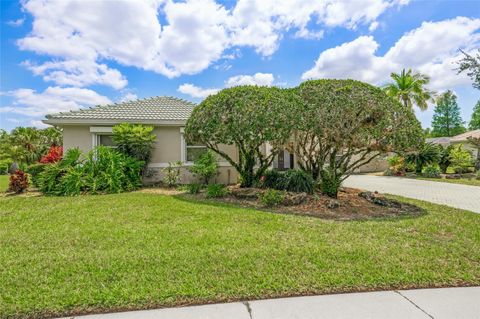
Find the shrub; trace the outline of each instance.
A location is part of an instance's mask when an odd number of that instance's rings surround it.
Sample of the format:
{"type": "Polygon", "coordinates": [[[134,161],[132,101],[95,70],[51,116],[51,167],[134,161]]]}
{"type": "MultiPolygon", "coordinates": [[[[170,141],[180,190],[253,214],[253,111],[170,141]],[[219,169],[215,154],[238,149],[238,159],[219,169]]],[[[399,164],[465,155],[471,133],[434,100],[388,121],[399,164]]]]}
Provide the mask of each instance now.
{"type": "Polygon", "coordinates": [[[151,157],[151,153],[154,147],[156,137],[153,133],[154,126],[146,126],[138,124],[123,123],[112,127],[113,136],[112,138],[119,151],[128,156],[144,162],[145,168],[151,157]]]}
{"type": "Polygon", "coordinates": [[[438,163],[441,158],[440,150],[439,150],[438,146],[432,143],[426,143],[420,147],[417,151],[411,152],[406,156],[405,160],[407,164],[415,164],[415,172],[419,175],[422,171],[423,167],[430,164],[438,163]]]}
{"type": "Polygon", "coordinates": [[[259,183],[259,187],[265,188],[269,188],[279,190],[284,190],[294,192],[304,192],[312,194],[314,189],[314,183],[313,179],[311,175],[301,170],[288,170],[284,172],[280,172],[275,170],[267,170],[261,177],[259,183]]]}
{"type": "Polygon", "coordinates": [[[422,172],[423,176],[427,177],[428,178],[440,178],[440,175],[441,171],[438,165],[434,164],[430,164],[425,167],[422,172]]]}
{"type": "Polygon", "coordinates": [[[463,148],[463,147],[460,143],[460,145],[453,147],[450,152],[449,158],[451,163],[451,167],[453,168],[456,173],[463,173],[468,172],[468,168],[472,166],[473,164],[473,159],[471,153],[463,148]]]}
{"type": "Polygon", "coordinates": [[[28,174],[21,170],[17,170],[17,171],[10,175],[8,192],[9,191],[10,191],[18,194],[23,192],[28,189],[29,185],[29,179],[28,174]]]}
{"type": "Polygon", "coordinates": [[[191,183],[193,184],[189,184],[186,186],[188,194],[197,194],[199,193],[201,189],[201,185],[196,183],[191,183]]]}
{"type": "Polygon", "coordinates": [[[4,175],[8,174],[9,169],[12,163],[12,160],[8,159],[3,159],[5,160],[0,160],[0,175],[4,175]]]}
{"type": "Polygon", "coordinates": [[[389,167],[385,173],[385,175],[390,176],[401,176],[405,175],[405,171],[406,169],[405,165],[405,161],[403,157],[399,155],[394,155],[390,157],[387,160],[389,167]]]}
{"type": "Polygon", "coordinates": [[[284,200],[285,196],[284,192],[273,189],[269,189],[259,196],[259,198],[262,204],[268,207],[280,205],[284,200]]]}
{"type": "Polygon", "coordinates": [[[182,163],[179,161],[175,162],[169,162],[169,163],[168,167],[167,167],[162,170],[164,174],[165,174],[163,179],[165,184],[169,187],[173,187],[177,185],[179,181],[180,177],[180,168],[182,163]]]}
{"type": "Polygon", "coordinates": [[[275,189],[283,182],[281,181],[283,176],[279,171],[270,169],[265,171],[258,182],[258,187],[263,188],[270,188],[275,189]]]}
{"type": "Polygon", "coordinates": [[[193,166],[189,167],[189,171],[203,179],[205,184],[208,184],[210,179],[216,175],[218,168],[218,164],[216,156],[214,152],[210,150],[203,154],[195,161],[193,166]]]}
{"type": "Polygon", "coordinates": [[[450,157],[450,151],[452,150],[453,146],[451,145],[444,147],[440,145],[439,146],[440,154],[440,158],[438,163],[440,168],[441,172],[445,174],[446,173],[448,168],[451,164],[450,157]]]}
{"type": "Polygon", "coordinates": [[[314,188],[314,182],[312,176],[304,171],[300,170],[292,170],[287,170],[287,171],[283,173],[283,176],[280,181],[282,185],[279,189],[294,192],[305,192],[312,195],[314,188]]]}
{"type": "Polygon", "coordinates": [[[117,193],[137,189],[141,184],[141,170],[144,163],[110,148],[100,146],[88,153],[86,160],[80,160],[80,151],[74,149],[69,150],[62,161],[52,164],[46,165],[43,172],[39,174],[39,189],[44,193],[50,195],[57,195],[70,196],[85,193],[97,194],[98,193],[117,193]]]}
{"type": "Polygon", "coordinates": [[[39,162],[43,164],[51,163],[55,163],[60,161],[62,157],[63,153],[63,148],[60,146],[58,146],[52,145],[47,153],[41,158],[39,162]]]}
{"type": "Polygon", "coordinates": [[[479,169],[476,173],[476,179],[479,180],[480,180],[480,171],[479,169]]]}
{"type": "Polygon", "coordinates": [[[34,186],[38,187],[39,180],[38,182],[39,174],[46,168],[44,167],[48,164],[39,163],[35,163],[37,164],[32,164],[27,167],[26,172],[30,175],[31,181],[34,186]]]}
{"type": "Polygon", "coordinates": [[[228,190],[226,189],[225,185],[221,184],[211,184],[207,186],[206,193],[206,197],[209,198],[214,198],[223,197],[227,195],[228,194],[228,190]]]}

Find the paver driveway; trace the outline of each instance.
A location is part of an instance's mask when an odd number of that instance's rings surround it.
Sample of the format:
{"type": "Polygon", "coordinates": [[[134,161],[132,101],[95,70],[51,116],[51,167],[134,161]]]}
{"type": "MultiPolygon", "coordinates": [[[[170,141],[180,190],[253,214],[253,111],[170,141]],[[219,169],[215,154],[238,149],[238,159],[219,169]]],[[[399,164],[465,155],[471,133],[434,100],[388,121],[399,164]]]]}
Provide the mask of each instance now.
{"type": "Polygon", "coordinates": [[[365,175],[353,175],[344,181],[344,186],[378,192],[402,196],[431,202],[480,213],[480,187],[474,186],[455,184],[428,181],[394,177],[365,175]]]}

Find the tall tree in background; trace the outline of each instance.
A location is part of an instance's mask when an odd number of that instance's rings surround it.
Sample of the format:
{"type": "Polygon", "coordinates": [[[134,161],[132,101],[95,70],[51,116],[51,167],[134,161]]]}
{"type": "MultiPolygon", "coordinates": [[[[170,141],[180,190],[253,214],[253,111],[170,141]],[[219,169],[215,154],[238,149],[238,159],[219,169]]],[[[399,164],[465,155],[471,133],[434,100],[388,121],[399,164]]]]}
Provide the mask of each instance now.
{"type": "Polygon", "coordinates": [[[432,123],[432,136],[436,137],[445,136],[452,136],[460,134],[466,131],[462,119],[460,115],[460,109],[457,103],[455,94],[449,90],[441,95],[437,100],[436,106],[434,112],[432,123]]]}
{"type": "Polygon", "coordinates": [[[406,108],[411,108],[415,105],[422,110],[426,110],[428,107],[427,101],[432,100],[434,93],[426,88],[430,80],[428,76],[415,72],[410,69],[407,72],[404,68],[400,74],[396,73],[391,73],[391,77],[394,81],[386,85],[384,89],[387,94],[401,102],[406,108]]]}
{"type": "Polygon", "coordinates": [[[476,104],[473,111],[470,122],[469,123],[469,129],[472,130],[480,129],[480,99],[476,104]]]}
{"type": "Polygon", "coordinates": [[[459,64],[458,73],[466,72],[469,77],[473,80],[473,87],[480,90],[480,48],[477,52],[476,56],[473,56],[461,50],[464,56],[458,63],[459,64]]]}

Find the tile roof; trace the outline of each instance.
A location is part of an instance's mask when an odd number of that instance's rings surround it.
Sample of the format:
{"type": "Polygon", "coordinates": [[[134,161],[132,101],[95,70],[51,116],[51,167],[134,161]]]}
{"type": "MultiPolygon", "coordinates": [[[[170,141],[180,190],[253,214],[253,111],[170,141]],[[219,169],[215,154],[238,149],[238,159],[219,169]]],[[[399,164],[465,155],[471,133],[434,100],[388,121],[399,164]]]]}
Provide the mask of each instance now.
{"type": "Polygon", "coordinates": [[[147,121],[186,121],[189,117],[195,105],[195,104],[185,100],[173,97],[163,96],[154,97],[107,105],[93,107],[74,111],[51,114],[46,116],[48,122],[56,120],[110,120],[115,121],[122,120],[133,121],[138,120],[143,122],[147,121]]]}
{"type": "Polygon", "coordinates": [[[467,141],[467,138],[470,137],[476,138],[480,138],[480,129],[478,130],[474,130],[466,132],[462,134],[457,135],[451,138],[452,143],[453,142],[456,142],[467,141]]]}

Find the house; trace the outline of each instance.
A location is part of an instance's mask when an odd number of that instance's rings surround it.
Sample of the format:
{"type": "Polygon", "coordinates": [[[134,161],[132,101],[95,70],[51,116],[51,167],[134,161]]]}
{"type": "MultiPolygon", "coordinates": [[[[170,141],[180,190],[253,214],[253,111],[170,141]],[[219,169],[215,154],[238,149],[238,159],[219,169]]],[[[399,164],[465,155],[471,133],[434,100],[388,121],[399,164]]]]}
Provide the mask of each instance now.
{"type": "Polygon", "coordinates": [[[463,148],[471,152],[475,159],[478,153],[478,149],[474,145],[470,143],[468,139],[469,137],[476,138],[480,138],[480,129],[478,130],[474,130],[470,131],[451,137],[447,137],[427,138],[426,141],[428,143],[438,144],[446,147],[450,145],[463,145],[463,148]]]}
{"type": "MultiPolygon", "coordinates": [[[[63,145],[65,150],[77,147],[83,152],[87,152],[99,145],[110,147],[115,147],[112,138],[112,126],[126,122],[154,126],[154,133],[157,138],[149,166],[152,177],[146,178],[146,183],[160,181],[163,177],[162,169],[168,166],[170,162],[180,161],[182,165],[181,183],[188,183],[196,180],[187,169],[207,148],[203,145],[188,145],[184,138],[184,128],[195,104],[178,98],[161,96],[95,107],[73,111],[47,115],[44,123],[63,128],[63,145]]],[[[219,164],[219,173],[215,181],[219,183],[230,184],[237,182],[238,175],[235,169],[227,162],[220,159],[219,164]]],[[[272,168],[280,170],[295,168],[296,164],[295,156],[284,150],[279,153],[272,164],[272,168]]],[[[385,169],[385,160],[371,163],[361,168],[360,172],[373,171],[380,171],[385,169]]],[[[237,149],[231,145],[223,145],[220,149],[233,158],[238,158],[237,149]]],[[[265,145],[263,151],[268,152],[269,146],[265,145]]]]}

